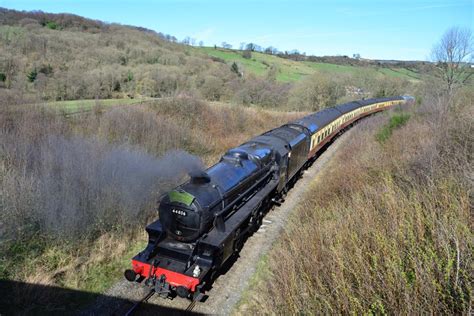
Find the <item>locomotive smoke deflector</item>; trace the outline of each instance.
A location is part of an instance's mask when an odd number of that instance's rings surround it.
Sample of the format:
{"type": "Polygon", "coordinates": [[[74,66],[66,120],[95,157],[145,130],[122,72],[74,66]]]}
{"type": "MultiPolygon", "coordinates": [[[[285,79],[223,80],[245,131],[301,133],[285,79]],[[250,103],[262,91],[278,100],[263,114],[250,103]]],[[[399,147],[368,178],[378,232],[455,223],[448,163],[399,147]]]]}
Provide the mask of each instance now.
{"type": "Polygon", "coordinates": [[[194,196],[182,190],[173,190],[168,193],[169,201],[172,203],[181,203],[187,206],[191,205],[195,198],[194,196]]]}

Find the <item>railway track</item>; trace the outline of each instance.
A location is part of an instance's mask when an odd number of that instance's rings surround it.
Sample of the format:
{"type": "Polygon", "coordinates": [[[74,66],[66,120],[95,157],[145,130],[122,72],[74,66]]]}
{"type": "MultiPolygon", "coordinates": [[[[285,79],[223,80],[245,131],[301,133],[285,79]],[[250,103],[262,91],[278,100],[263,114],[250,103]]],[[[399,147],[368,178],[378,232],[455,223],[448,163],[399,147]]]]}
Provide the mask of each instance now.
{"type": "Polygon", "coordinates": [[[185,310],[187,312],[191,312],[195,306],[196,302],[194,299],[188,306],[185,310]]]}
{"type": "MultiPolygon", "coordinates": [[[[155,294],[155,290],[151,290],[150,292],[146,294],[143,298],[135,303],[124,315],[125,316],[129,316],[133,315],[139,311],[140,306],[148,302],[149,299],[155,294]]],[[[191,301],[184,311],[187,312],[191,312],[194,308],[196,304],[195,300],[191,301]]]]}
{"type": "Polygon", "coordinates": [[[142,299],[134,304],[131,309],[130,309],[126,312],[125,316],[129,316],[133,314],[138,308],[141,304],[146,303],[155,293],[154,289],[153,291],[152,289],[148,294],[143,297],[142,299]]]}

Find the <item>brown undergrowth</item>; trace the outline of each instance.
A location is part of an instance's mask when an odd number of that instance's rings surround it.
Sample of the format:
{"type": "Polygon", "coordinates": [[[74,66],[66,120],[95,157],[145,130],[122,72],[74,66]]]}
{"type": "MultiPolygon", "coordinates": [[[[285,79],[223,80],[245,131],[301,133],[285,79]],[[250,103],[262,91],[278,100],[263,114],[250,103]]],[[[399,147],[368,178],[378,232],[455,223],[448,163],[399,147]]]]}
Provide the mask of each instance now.
{"type": "MultiPolygon", "coordinates": [[[[176,97],[133,106],[103,108],[98,107],[88,112],[70,115],[43,107],[22,105],[22,100],[4,100],[0,113],[0,137],[1,141],[0,168],[1,197],[0,232],[0,279],[57,286],[91,292],[101,292],[122,276],[123,269],[129,266],[131,257],[144,247],[146,239],[143,227],[157,216],[156,203],[161,193],[180,182],[191,167],[203,167],[217,161],[226,149],[244,142],[252,136],[296,118],[305,113],[287,113],[221,105],[210,105],[201,101],[185,97],[176,97]]],[[[45,301],[40,292],[19,295],[14,303],[20,306],[29,306],[31,302],[43,301],[53,307],[65,302],[45,301]]]]}
{"type": "Polygon", "coordinates": [[[286,314],[469,314],[471,310],[472,292],[472,176],[473,112],[472,95],[448,110],[445,105],[428,98],[420,107],[402,110],[410,112],[410,119],[406,124],[393,129],[392,134],[382,142],[375,136],[390,122],[390,118],[401,113],[382,114],[357,126],[351,142],[339,152],[337,157],[312,186],[306,198],[295,212],[283,235],[266,260],[252,284],[256,284],[245,296],[235,313],[286,314]]]}

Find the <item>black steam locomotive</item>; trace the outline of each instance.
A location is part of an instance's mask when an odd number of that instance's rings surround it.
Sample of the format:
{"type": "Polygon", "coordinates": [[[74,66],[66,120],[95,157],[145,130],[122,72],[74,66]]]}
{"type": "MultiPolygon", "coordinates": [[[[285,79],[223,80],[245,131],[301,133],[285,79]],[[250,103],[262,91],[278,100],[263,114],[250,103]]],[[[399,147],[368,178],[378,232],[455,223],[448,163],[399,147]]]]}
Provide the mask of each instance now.
{"type": "Polygon", "coordinates": [[[138,281],[145,280],[145,284],[154,288],[156,293],[164,296],[177,295],[199,301],[203,295],[203,288],[230,258],[239,251],[246,237],[257,230],[261,223],[265,210],[272,204],[281,202],[285,193],[298,176],[315,158],[319,150],[352,123],[365,116],[394,106],[414,102],[411,96],[377,99],[360,100],[325,109],[262,134],[239,146],[228,151],[217,163],[206,170],[190,174],[190,180],[176,188],[163,197],[159,206],[159,219],[146,227],[149,237],[148,246],[132,259],[132,269],[124,271],[128,281],[138,281]]]}

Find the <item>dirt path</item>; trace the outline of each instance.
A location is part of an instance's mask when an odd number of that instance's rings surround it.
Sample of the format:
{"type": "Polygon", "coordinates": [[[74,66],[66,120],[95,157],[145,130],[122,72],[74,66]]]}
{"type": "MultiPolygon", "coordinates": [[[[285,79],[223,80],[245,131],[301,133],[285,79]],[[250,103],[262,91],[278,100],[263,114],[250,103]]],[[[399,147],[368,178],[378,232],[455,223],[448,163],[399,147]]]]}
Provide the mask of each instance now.
{"type": "MultiPolygon", "coordinates": [[[[288,194],[286,200],[280,207],[276,207],[267,214],[261,227],[257,233],[249,237],[240,253],[239,257],[225,274],[220,275],[208,293],[209,297],[205,302],[196,304],[193,312],[208,314],[228,315],[241,297],[244,290],[248,287],[251,276],[255,273],[257,262],[267,253],[287,222],[288,216],[299,203],[308,189],[310,183],[315,180],[321,170],[327,166],[328,162],[351,135],[353,128],[335,141],[315,162],[305,173],[288,194]]],[[[116,284],[105,293],[109,298],[97,303],[93,310],[89,310],[88,314],[125,314],[128,306],[119,306],[125,304],[119,299],[138,300],[147,293],[142,284],[135,284],[124,280],[116,284]]],[[[149,305],[157,305],[166,308],[173,308],[165,311],[168,313],[175,311],[177,314],[189,305],[189,301],[181,299],[167,300],[155,296],[148,301],[148,305],[135,314],[156,314],[149,305]]]]}

